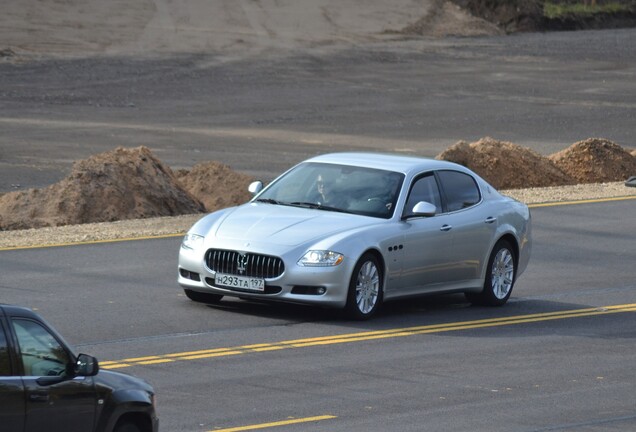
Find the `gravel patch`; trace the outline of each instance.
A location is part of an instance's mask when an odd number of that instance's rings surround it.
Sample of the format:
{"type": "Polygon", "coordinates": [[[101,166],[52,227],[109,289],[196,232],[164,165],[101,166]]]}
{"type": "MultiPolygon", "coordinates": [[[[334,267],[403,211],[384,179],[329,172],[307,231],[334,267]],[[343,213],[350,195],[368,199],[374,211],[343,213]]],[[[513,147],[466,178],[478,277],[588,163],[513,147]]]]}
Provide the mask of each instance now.
{"type": "Polygon", "coordinates": [[[573,201],[595,200],[609,198],[627,197],[636,196],[636,187],[627,187],[624,182],[609,182],[605,183],[579,184],[566,186],[537,188],[513,189],[500,191],[504,194],[514,198],[529,205],[548,203],[555,203],[573,201]]]}

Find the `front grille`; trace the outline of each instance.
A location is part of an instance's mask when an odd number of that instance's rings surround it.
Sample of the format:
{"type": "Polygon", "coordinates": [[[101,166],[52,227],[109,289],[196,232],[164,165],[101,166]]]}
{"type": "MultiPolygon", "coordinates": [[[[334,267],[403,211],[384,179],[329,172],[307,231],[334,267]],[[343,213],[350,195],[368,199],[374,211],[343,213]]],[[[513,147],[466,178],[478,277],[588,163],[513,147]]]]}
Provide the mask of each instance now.
{"type": "Polygon", "coordinates": [[[234,251],[211,249],[206,252],[205,259],[206,265],[210,270],[225,274],[266,279],[270,279],[278,277],[284,272],[284,265],[282,259],[272,256],[248,253],[241,253],[234,251]]]}

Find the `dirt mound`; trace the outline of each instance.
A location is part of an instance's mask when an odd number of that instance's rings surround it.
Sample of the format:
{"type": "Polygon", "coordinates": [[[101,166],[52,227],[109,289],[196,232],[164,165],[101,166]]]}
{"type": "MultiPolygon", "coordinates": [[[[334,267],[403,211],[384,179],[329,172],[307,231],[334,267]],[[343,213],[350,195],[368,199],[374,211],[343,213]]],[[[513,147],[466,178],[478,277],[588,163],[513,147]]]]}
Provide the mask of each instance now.
{"type": "Polygon", "coordinates": [[[234,171],[228,166],[218,162],[213,161],[199,164],[195,166],[190,170],[180,170],[175,173],[180,185],[205,205],[207,211],[211,212],[221,208],[237,205],[246,202],[251,198],[251,194],[247,190],[249,184],[253,181],[252,177],[234,171]]]}
{"type": "Polygon", "coordinates": [[[509,189],[567,185],[575,182],[558,168],[547,158],[528,148],[508,142],[497,141],[489,137],[485,137],[474,143],[468,143],[462,140],[438,155],[435,159],[452,161],[472,169],[497,189],[509,189]]]}
{"type": "Polygon", "coordinates": [[[636,174],[636,158],[620,146],[604,138],[591,138],[578,142],[565,149],[548,157],[564,172],[574,179],[578,183],[596,183],[622,181],[636,174]]]}
{"type": "Polygon", "coordinates": [[[171,169],[154,157],[148,148],[142,147],[127,149],[121,147],[109,152],[99,154],[75,163],[70,175],[58,183],[46,188],[12,192],[0,196],[0,230],[35,228],[94,222],[106,222],[127,219],[137,219],[161,216],[171,216],[205,211],[203,204],[181,187],[171,169]]]}
{"type": "Polygon", "coordinates": [[[503,32],[495,25],[485,20],[472,15],[458,5],[446,0],[433,0],[432,6],[427,14],[417,21],[403,28],[399,33],[410,35],[426,35],[438,37],[451,36],[479,36],[500,34],[503,32]]]}
{"type": "Polygon", "coordinates": [[[542,29],[544,22],[542,1],[538,0],[515,0],[503,1],[481,0],[452,0],[457,4],[464,8],[476,17],[479,17],[497,26],[508,33],[523,31],[534,31],[542,29]]]}
{"type": "Polygon", "coordinates": [[[507,142],[503,142],[487,137],[471,144],[461,141],[439,154],[436,158],[456,162],[473,170],[498,189],[512,189],[623,181],[631,176],[636,175],[636,150],[629,152],[617,144],[603,138],[590,138],[576,143],[564,150],[546,157],[539,154],[530,149],[507,142]]]}

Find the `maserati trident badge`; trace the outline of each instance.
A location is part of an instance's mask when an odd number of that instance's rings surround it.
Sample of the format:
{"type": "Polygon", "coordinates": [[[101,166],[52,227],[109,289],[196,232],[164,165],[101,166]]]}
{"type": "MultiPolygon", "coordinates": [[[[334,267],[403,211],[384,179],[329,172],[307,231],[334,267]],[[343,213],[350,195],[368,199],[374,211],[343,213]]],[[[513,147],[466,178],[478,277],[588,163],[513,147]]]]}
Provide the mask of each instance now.
{"type": "Polygon", "coordinates": [[[237,270],[241,275],[245,273],[248,263],[248,256],[245,254],[238,254],[236,264],[237,262],[237,270]]]}

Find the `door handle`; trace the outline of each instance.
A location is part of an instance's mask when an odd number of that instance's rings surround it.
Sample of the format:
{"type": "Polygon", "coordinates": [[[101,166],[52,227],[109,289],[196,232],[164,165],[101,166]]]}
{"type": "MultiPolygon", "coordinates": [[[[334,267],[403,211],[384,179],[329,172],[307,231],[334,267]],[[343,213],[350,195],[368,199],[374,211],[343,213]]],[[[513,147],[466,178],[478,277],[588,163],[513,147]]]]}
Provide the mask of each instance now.
{"type": "Polygon", "coordinates": [[[29,396],[29,400],[32,402],[48,402],[49,400],[49,394],[47,393],[31,393],[29,396]]]}
{"type": "Polygon", "coordinates": [[[485,219],[485,223],[490,224],[491,224],[497,221],[497,218],[495,217],[489,217],[485,219]]]}
{"type": "Polygon", "coordinates": [[[447,232],[451,230],[453,226],[446,224],[444,225],[440,228],[440,231],[447,232]]]}

